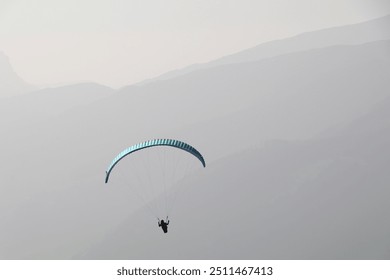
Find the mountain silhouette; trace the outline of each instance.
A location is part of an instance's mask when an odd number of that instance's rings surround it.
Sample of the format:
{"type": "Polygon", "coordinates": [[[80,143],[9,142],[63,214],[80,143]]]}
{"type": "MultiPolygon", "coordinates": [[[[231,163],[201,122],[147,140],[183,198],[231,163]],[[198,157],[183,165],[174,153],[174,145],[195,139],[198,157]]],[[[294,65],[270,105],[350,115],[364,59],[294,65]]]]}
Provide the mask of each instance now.
{"type": "Polygon", "coordinates": [[[307,32],[288,38],[267,42],[251,48],[205,63],[196,64],[180,69],[170,71],[152,79],[146,80],[140,84],[158,80],[165,80],[198,70],[227,64],[247,62],[273,57],[289,53],[297,52],[337,45],[354,45],[381,40],[389,40],[390,38],[390,15],[360,23],[307,32]]]}
{"type": "Polygon", "coordinates": [[[0,52],[0,98],[12,96],[21,94],[29,92],[37,88],[27,83],[16,74],[13,69],[10,63],[9,59],[4,53],[0,52]]]}

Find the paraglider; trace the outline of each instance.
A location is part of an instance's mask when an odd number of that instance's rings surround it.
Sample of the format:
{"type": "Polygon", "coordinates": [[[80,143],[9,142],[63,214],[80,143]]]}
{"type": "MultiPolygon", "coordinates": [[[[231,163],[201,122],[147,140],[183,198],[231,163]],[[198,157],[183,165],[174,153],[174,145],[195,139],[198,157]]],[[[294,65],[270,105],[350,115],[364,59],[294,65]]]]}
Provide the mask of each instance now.
{"type": "Polygon", "coordinates": [[[189,170],[194,169],[189,167],[190,164],[195,165],[196,162],[200,162],[203,167],[207,167],[205,161],[201,153],[189,144],[181,141],[170,139],[156,139],[147,141],[128,147],[118,154],[111,162],[106,170],[105,183],[109,182],[113,173],[117,172],[118,167],[123,165],[127,168],[123,168],[122,173],[118,171],[118,175],[122,175],[127,176],[131,173],[137,173],[132,177],[137,180],[131,183],[125,182],[136,190],[137,194],[144,202],[150,211],[158,220],[158,226],[162,228],[163,232],[167,233],[169,224],[168,215],[169,209],[168,196],[174,192],[173,187],[178,181],[186,176],[189,170]],[[164,206],[154,207],[151,204],[159,199],[164,206]],[[163,213],[167,218],[165,221],[159,218],[163,213]],[[123,160],[127,163],[117,164],[123,160]],[[162,208],[166,209],[163,211],[156,211],[162,208]],[[170,161],[170,156],[174,159],[170,161]],[[182,173],[180,179],[179,173],[182,173]],[[151,196],[147,197],[151,192],[151,196]]]}
{"type": "Polygon", "coordinates": [[[163,220],[159,221],[161,220],[158,220],[158,226],[162,228],[163,232],[166,233],[168,232],[168,229],[169,221],[167,216],[167,222],[166,222],[163,220]]]}

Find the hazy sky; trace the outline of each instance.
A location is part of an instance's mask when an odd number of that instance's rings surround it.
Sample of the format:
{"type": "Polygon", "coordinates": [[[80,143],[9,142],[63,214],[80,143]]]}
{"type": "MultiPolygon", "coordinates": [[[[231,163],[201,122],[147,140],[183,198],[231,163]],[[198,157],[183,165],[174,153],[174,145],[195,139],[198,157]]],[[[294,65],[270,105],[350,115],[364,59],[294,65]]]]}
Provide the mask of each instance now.
{"type": "Polygon", "coordinates": [[[0,50],[9,56],[15,70],[26,81],[39,85],[65,83],[80,81],[94,81],[114,87],[119,87],[150,78],[164,72],[194,63],[206,62],[215,58],[251,47],[263,42],[290,36],[307,31],[359,22],[390,14],[390,0],[196,0],[12,0],[0,0],[0,50]]]}

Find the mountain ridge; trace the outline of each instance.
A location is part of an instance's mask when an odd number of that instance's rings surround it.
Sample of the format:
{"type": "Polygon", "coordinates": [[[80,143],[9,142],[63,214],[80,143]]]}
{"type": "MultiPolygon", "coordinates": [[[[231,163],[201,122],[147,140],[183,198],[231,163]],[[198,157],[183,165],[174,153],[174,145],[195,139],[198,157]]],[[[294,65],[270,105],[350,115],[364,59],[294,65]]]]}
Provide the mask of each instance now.
{"type": "Polygon", "coordinates": [[[33,91],[36,87],[26,82],[16,74],[12,66],[8,57],[4,53],[0,51],[0,98],[14,96],[33,91]]]}
{"type": "Polygon", "coordinates": [[[234,63],[238,63],[248,61],[252,61],[276,56],[288,53],[303,51],[316,48],[321,48],[334,45],[348,44],[360,44],[374,41],[390,39],[390,32],[387,26],[390,26],[390,15],[359,23],[340,26],[306,32],[290,37],[267,42],[261,44],[238,52],[215,59],[205,63],[198,63],[182,68],[166,72],[154,78],[148,79],[139,84],[143,84],[151,82],[155,80],[164,80],[179,76],[196,70],[234,63]]]}

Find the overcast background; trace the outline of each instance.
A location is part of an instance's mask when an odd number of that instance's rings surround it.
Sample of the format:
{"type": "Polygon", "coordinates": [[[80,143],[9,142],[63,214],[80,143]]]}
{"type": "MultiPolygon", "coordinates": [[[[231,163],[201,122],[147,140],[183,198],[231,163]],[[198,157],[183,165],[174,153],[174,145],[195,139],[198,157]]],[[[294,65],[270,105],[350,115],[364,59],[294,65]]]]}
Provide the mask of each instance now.
{"type": "Polygon", "coordinates": [[[390,12],[388,1],[293,1],[234,1],[33,1],[0,1],[0,175],[0,259],[386,259],[390,258],[389,188],[390,94],[390,12]],[[168,235],[164,235],[145,205],[131,187],[104,183],[105,169],[116,154],[128,146],[153,138],[175,138],[191,144],[204,155],[208,167],[196,169],[172,188],[177,195],[168,235]]]}
{"type": "Polygon", "coordinates": [[[114,0],[71,0],[67,1],[57,0],[0,0],[0,51],[4,51],[11,59],[14,69],[27,82],[38,85],[64,84],[79,81],[92,81],[116,88],[144,80],[171,70],[195,63],[207,62],[213,59],[254,46],[263,42],[284,38],[308,31],[360,22],[390,13],[390,5],[388,0],[333,0],[321,1],[301,0],[293,1],[279,0],[275,1],[265,0],[189,0],[185,1],[175,0],[158,1],[154,0],[114,0]]]}

